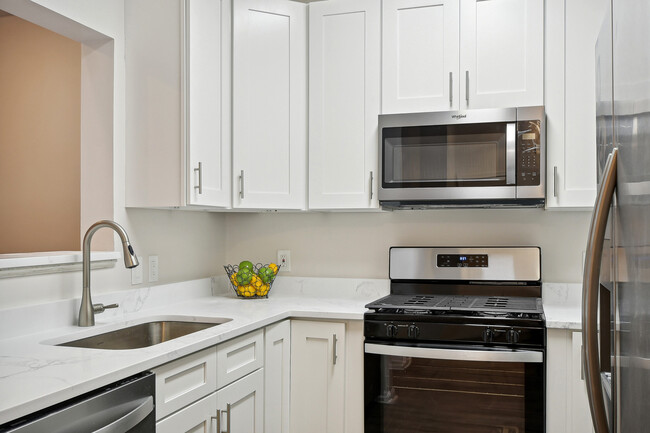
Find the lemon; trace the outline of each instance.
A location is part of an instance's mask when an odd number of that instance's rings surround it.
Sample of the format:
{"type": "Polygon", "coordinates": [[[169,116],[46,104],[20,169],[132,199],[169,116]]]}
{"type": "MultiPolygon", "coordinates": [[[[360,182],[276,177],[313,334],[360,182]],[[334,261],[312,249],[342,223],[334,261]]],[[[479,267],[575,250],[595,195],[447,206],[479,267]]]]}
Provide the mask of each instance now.
{"type": "Polygon", "coordinates": [[[278,270],[278,266],[276,264],[272,263],[268,265],[269,268],[273,270],[274,274],[277,274],[278,270]]]}

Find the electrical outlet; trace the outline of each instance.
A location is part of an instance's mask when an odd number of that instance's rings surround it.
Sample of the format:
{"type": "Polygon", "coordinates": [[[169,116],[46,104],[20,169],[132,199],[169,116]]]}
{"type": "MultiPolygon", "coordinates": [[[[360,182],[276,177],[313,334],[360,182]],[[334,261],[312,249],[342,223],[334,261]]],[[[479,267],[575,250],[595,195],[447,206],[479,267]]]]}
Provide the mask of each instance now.
{"type": "Polygon", "coordinates": [[[281,265],[280,270],[280,272],[290,272],[291,270],[291,261],[290,250],[278,250],[277,253],[277,265],[281,265]]]}
{"type": "Polygon", "coordinates": [[[149,282],[154,282],[158,281],[159,274],[158,257],[157,255],[153,256],[149,256],[148,260],[149,262],[149,282]]]}
{"type": "Polygon", "coordinates": [[[138,256],[138,261],[140,264],[136,267],[131,269],[131,285],[135,285],[143,283],[143,258],[140,256],[138,256]]]}

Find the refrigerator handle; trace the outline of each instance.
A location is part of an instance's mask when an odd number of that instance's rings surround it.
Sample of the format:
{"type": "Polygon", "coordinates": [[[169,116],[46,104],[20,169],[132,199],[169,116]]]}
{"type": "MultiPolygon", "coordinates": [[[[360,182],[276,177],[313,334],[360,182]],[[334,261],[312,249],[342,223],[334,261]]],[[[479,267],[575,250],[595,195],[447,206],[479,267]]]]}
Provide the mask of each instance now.
{"type": "Polygon", "coordinates": [[[608,217],[616,184],[617,174],[617,151],[616,147],[608,157],[599,189],[595,204],[588,236],[583,280],[582,333],[584,356],[584,365],[587,391],[593,423],[596,433],[608,433],[609,431],[600,376],[598,345],[597,314],[598,306],[599,280],[603,246],[608,217]]]}

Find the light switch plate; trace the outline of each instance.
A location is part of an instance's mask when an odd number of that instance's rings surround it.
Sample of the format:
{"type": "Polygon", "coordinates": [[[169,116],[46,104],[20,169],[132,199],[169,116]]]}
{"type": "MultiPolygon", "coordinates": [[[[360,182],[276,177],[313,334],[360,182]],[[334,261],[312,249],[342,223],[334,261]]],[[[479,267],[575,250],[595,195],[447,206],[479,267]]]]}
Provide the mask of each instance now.
{"type": "Polygon", "coordinates": [[[134,268],[131,269],[131,284],[133,285],[142,284],[143,282],[143,258],[140,256],[136,257],[138,258],[139,265],[134,268]]]}
{"type": "Polygon", "coordinates": [[[159,256],[155,255],[153,256],[149,256],[148,260],[149,262],[149,282],[154,282],[158,281],[159,275],[158,257],[159,256]]]}

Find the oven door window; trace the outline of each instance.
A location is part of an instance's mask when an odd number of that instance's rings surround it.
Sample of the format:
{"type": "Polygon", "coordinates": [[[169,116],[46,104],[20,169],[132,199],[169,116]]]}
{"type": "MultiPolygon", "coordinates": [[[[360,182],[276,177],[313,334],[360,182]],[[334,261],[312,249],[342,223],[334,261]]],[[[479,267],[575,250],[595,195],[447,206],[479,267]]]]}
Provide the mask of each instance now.
{"type": "Polygon", "coordinates": [[[465,187],[478,186],[504,186],[508,184],[507,168],[508,123],[487,123],[481,124],[386,128],[382,129],[383,177],[383,188],[465,187]]]}
{"type": "Polygon", "coordinates": [[[365,433],[426,433],[434,432],[457,433],[542,433],[544,429],[544,363],[469,361],[369,354],[365,354],[365,433]]]}

